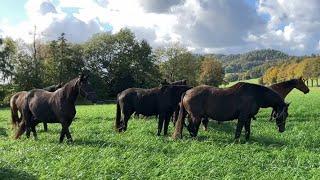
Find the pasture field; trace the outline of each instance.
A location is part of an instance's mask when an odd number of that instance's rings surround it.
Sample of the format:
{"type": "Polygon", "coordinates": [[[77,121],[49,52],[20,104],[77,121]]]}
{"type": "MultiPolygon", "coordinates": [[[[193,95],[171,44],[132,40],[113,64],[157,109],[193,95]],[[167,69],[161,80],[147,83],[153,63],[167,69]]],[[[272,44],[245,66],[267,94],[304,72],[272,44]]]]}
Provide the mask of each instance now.
{"type": "MultiPolygon", "coordinates": [[[[9,122],[10,118],[9,108],[0,110],[0,179],[134,179],[259,179],[320,179],[320,88],[311,88],[310,93],[306,95],[297,91],[293,91],[286,100],[292,102],[289,111],[285,133],[278,133],[275,122],[269,122],[271,109],[261,110],[257,116],[257,120],[252,122],[252,133],[250,141],[245,143],[243,135],[241,144],[233,144],[235,121],[224,123],[220,125],[213,121],[209,122],[209,132],[200,130],[197,138],[191,139],[184,128],[184,139],[173,141],[170,137],[156,136],[157,124],[156,119],[130,119],[127,132],[119,134],[114,131],[113,127],[115,116],[115,105],[95,105],[77,106],[77,112],[76,119],[71,126],[74,143],[58,143],[60,128],[58,124],[49,124],[49,132],[44,132],[41,123],[37,128],[39,138],[36,142],[33,138],[27,139],[24,134],[20,140],[13,140],[9,122]]],[[[170,135],[173,131],[173,127],[170,123],[170,135]]]]}

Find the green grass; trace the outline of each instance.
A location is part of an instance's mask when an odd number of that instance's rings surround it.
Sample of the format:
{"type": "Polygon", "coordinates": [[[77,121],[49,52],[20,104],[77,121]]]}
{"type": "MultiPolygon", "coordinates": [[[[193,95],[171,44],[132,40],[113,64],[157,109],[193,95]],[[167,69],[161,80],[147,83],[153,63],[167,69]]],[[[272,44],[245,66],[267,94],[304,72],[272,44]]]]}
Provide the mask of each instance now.
{"type": "MultiPolygon", "coordinates": [[[[58,144],[60,125],[56,124],[49,125],[49,133],[42,132],[42,126],[38,125],[38,140],[26,139],[25,134],[20,140],[13,140],[9,122],[9,109],[0,109],[0,179],[118,179],[223,179],[320,179],[320,135],[319,131],[320,123],[320,92],[319,88],[313,88],[309,94],[304,95],[300,92],[294,91],[286,100],[292,102],[289,111],[290,115],[287,120],[286,132],[278,133],[274,122],[268,122],[270,110],[261,110],[256,119],[252,124],[252,133],[251,140],[245,144],[243,137],[241,144],[233,144],[235,122],[228,122],[220,125],[215,122],[210,122],[208,132],[201,130],[197,139],[191,139],[184,129],[184,139],[175,141],[168,137],[156,137],[157,124],[155,120],[131,119],[127,132],[119,134],[113,130],[113,126],[115,114],[115,105],[98,105],[78,106],[76,119],[71,126],[71,132],[75,142],[58,144]]],[[[170,133],[174,132],[171,124],[170,124],[170,133]]]]}

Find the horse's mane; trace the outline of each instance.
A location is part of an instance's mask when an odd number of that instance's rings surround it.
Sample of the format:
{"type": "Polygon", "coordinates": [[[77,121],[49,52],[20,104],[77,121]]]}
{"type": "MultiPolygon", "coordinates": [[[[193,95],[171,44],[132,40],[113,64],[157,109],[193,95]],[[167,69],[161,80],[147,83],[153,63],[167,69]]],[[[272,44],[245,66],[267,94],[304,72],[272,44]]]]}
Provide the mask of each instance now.
{"type": "Polygon", "coordinates": [[[296,84],[297,80],[298,79],[292,79],[290,80],[285,81],[278,83],[274,84],[269,87],[273,87],[271,88],[275,87],[279,87],[277,86],[286,87],[291,87],[296,84]]]}
{"type": "Polygon", "coordinates": [[[64,84],[65,85],[61,87],[61,88],[56,91],[58,95],[59,94],[62,94],[67,97],[71,97],[72,95],[72,99],[74,99],[75,100],[78,94],[78,91],[75,91],[76,93],[74,94],[71,93],[74,92],[75,85],[76,87],[78,80],[79,82],[79,78],[77,78],[79,77],[75,78],[64,84]]]}

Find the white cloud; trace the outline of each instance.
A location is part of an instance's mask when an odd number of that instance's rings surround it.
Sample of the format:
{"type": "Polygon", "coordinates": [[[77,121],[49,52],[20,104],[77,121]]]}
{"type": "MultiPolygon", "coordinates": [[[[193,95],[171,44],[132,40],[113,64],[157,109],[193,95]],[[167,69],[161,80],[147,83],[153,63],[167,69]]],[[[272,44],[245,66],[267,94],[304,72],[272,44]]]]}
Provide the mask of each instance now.
{"type": "Polygon", "coordinates": [[[319,53],[318,44],[320,37],[320,16],[319,12],[320,6],[320,1],[316,0],[307,0],[303,1],[295,0],[290,1],[278,0],[260,0],[258,6],[258,12],[262,14],[266,14],[270,17],[267,28],[265,33],[258,35],[256,41],[252,41],[255,43],[259,43],[265,46],[278,49],[283,50],[292,54],[298,54],[298,55],[314,53],[319,53]]]}
{"type": "Polygon", "coordinates": [[[34,31],[34,26],[38,27],[37,28],[37,32],[39,38],[40,37],[44,40],[50,40],[55,39],[62,33],[66,33],[67,39],[73,42],[82,42],[86,40],[93,34],[101,31],[102,29],[99,23],[94,19],[86,21],[81,20],[72,15],[70,15],[62,11],[61,8],[57,7],[49,0],[29,0],[25,5],[26,14],[28,15],[28,20],[20,23],[18,25],[12,26],[8,22],[4,22],[0,23],[0,28],[3,32],[3,36],[9,36],[15,39],[21,38],[27,42],[32,42],[32,35],[34,31]]]}

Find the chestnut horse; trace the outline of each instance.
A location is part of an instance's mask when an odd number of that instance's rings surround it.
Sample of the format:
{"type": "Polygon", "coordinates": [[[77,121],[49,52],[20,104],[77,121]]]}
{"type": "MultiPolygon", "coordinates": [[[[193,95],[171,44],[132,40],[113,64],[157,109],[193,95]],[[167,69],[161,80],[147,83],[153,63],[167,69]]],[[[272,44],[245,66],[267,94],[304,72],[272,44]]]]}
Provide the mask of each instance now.
{"type": "MultiPolygon", "coordinates": [[[[11,122],[12,126],[14,129],[18,126],[21,121],[22,117],[22,107],[26,97],[27,93],[27,91],[22,91],[13,95],[10,100],[11,118],[11,122]],[[20,118],[19,116],[18,112],[20,113],[20,118]]],[[[60,84],[47,87],[46,87],[42,89],[50,92],[53,92],[58,89],[62,87],[62,86],[61,82],[60,84]]],[[[44,129],[44,131],[48,132],[47,131],[47,123],[43,123],[44,129]]]]}
{"type": "Polygon", "coordinates": [[[29,139],[31,130],[36,140],[37,136],[35,128],[37,124],[41,122],[52,123],[61,123],[62,127],[60,138],[60,143],[63,142],[65,135],[69,141],[73,141],[71,135],[69,131],[69,127],[71,124],[76,113],[75,104],[77,98],[80,93],[83,97],[94,102],[96,101],[96,94],[92,89],[88,80],[88,76],[80,75],[79,77],[72,80],[67,83],[61,88],[53,92],[48,92],[44,90],[39,89],[31,90],[28,94],[25,102],[23,108],[22,118],[23,117],[18,130],[15,137],[17,140],[26,130],[26,134],[29,139]]]}
{"type": "Polygon", "coordinates": [[[250,130],[251,120],[258,112],[260,108],[265,108],[272,107],[276,112],[276,123],[278,126],[280,132],[285,132],[285,122],[288,115],[288,108],[289,104],[286,104],[281,96],[272,90],[266,87],[254,84],[241,82],[225,89],[221,89],[209,86],[198,86],[187,91],[181,98],[179,117],[176,126],[175,133],[173,134],[173,138],[182,137],[182,131],[186,114],[187,112],[191,118],[187,127],[192,137],[196,137],[202,118],[210,118],[219,121],[228,121],[238,119],[235,135],[235,140],[239,142],[240,135],[244,126],[245,130],[245,137],[247,141],[250,136],[250,130]]]}
{"type": "MultiPolygon", "coordinates": [[[[268,87],[270,88],[278,93],[281,97],[285,99],[288,94],[295,88],[299,90],[305,94],[309,93],[310,90],[309,89],[305,84],[303,79],[301,77],[297,79],[293,79],[286,81],[274,84],[268,87]]],[[[271,117],[270,116],[270,120],[271,122],[275,115],[275,114],[274,110],[272,110],[271,117]]]]}

